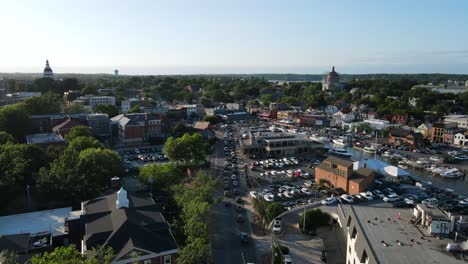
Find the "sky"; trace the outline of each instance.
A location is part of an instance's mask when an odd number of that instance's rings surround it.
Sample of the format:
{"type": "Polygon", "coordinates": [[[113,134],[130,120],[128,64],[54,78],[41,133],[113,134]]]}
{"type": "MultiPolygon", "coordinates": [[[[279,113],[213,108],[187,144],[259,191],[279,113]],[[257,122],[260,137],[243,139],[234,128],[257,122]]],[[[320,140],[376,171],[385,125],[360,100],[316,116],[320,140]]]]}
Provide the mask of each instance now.
{"type": "Polygon", "coordinates": [[[184,0],[147,0],[120,1],[116,0],[18,0],[0,0],[0,72],[41,72],[48,58],[55,73],[112,73],[115,68],[124,74],[295,73],[315,74],[328,72],[333,64],[339,73],[457,73],[468,74],[468,0],[378,0],[184,0]]]}

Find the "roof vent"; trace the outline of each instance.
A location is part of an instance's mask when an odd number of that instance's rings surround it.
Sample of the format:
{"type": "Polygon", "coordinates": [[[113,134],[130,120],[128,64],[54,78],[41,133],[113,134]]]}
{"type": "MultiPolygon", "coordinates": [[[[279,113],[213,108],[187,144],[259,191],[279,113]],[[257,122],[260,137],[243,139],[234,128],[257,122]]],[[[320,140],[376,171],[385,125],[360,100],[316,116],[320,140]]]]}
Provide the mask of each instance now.
{"type": "Polygon", "coordinates": [[[123,187],[121,187],[119,191],[117,193],[116,207],[117,209],[124,208],[128,208],[129,206],[129,201],[127,197],[127,193],[123,187]]]}

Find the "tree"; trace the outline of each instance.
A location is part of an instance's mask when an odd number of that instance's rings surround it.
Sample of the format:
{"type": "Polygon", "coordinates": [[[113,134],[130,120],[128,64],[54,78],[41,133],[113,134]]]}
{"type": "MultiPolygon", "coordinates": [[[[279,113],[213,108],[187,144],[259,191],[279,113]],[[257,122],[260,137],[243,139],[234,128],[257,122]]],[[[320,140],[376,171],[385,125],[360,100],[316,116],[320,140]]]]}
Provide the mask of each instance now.
{"type": "Polygon", "coordinates": [[[91,129],[89,127],[85,126],[75,126],[77,127],[73,127],[65,137],[65,140],[69,142],[78,137],[84,136],[85,137],[91,137],[92,135],[91,129]]]}
{"type": "Polygon", "coordinates": [[[96,113],[102,113],[106,114],[111,118],[118,115],[119,113],[119,109],[114,105],[97,105],[93,107],[93,111],[96,113]]]}
{"type": "Polygon", "coordinates": [[[141,113],[142,111],[140,107],[140,105],[135,105],[129,109],[128,113],[141,113]]]}
{"type": "Polygon", "coordinates": [[[5,264],[18,264],[18,257],[16,253],[12,251],[8,250],[4,250],[0,252],[0,263],[5,264]]]}
{"type": "Polygon", "coordinates": [[[187,126],[183,123],[179,123],[173,128],[172,133],[172,135],[175,137],[179,137],[187,133],[189,133],[190,134],[195,133],[195,129],[192,127],[187,126]]]}
{"type": "Polygon", "coordinates": [[[49,161],[51,162],[56,159],[58,158],[64,153],[65,147],[64,145],[52,145],[47,148],[46,153],[49,161]]]}
{"type": "Polygon", "coordinates": [[[108,149],[89,148],[80,152],[77,165],[79,175],[86,180],[87,187],[89,193],[97,194],[109,187],[113,176],[122,177],[124,173],[121,158],[116,152],[108,149]]]}
{"type": "Polygon", "coordinates": [[[219,188],[220,184],[219,180],[209,175],[205,172],[198,172],[193,181],[190,185],[178,184],[173,186],[174,198],[177,204],[182,210],[181,216],[183,224],[184,233],[187,238],[187,243],[179,253],[178,263],[202,263],[206,262],[208,251],[209,232],[208,223],[208,217],[210,209],[213,203],[213,192],[219,188]]]}
{"type": "Polygon", "coordinates": [[[208,115],[210,116],[205,116],[203,119],[203,121],[209,122],[210,124],[215,125],[221,122],[222,122],[222,118],[216,115],[208,115]]]}
{"type": "Polygon", "coordinates": [[[97,93],[97,89],[95,85],[90,83],[86,83],[85,87],[81,90],[81,94],[86,95],[96,95],[97,93]]]}
{"type": "Polygon", "coordinates": [[[40,168],[47,165],[47,158],[43,150],[35,145],[17,144],[8,143],[0,146],[0,198],[7,198],[9,193],[15,190],[14,186],[33,184],[33,176],[38,172],[40,168]]]}
{"type": "Polygon", "coordinates": [[[36,255],[32,257],[30,263],[33,264],[57,264],[61,263],[80,264],[109,264],[113,262],[114,256],[112,248],[108,247],[99,247],[88,251],[87,254],[83,255],[72,245],[67,247],[59,247],[55,248],[53,252],[46,252],[41,255],[36,255]]]}
{"type": "Polygon", "coordinates": [[[266,206],[265,213],[268,220],[271,221],[279,215],[285,211],[284,206],[282,203],[276,202],[272,202],[274,203],[271,203],[266,206]]]}
{"type": "Polygon", "coordinates": [[[152,181],[154,187],[159,190],[164,190],[180,182],[183,175],[183,172],[176,165],[172,164],[151,164],[140,169],[140,177],[144,182],[148,183],[152,181]]]}
{"type": "Polygon", "coordinates": [[[303,215],[299,217],[299,224],[300,230],[307,234],[315,234],[316,229],[319,227],[323,226],[327,226],[330,222],[331,218],[330,214],[323,212],[319,209],[312,209],[314,210],[309,210],[305,212],[306,216],[305,217],[305,228],[304,225],[304,217],[303,215]]]}
{"type": "Polygon", "coordinates": [[[262,95],[260,99],[262,103],[263,106],[268,106],[273,102],[273,98],[274,99],[272,94],[264,94],[266,95],[262,95]]]}
{"type": "Polygon", "coordinates": [[[92,148],[100,149],[104,149],[104,148],[103,144],[93,137],[84,136],[80,136],[75,138],[71,141],[69,141],[69,145],[68,145],[67,149],[75,151],[79,153],[80,152],[87,149],[92,148]]]}
{"type": "Polygon", "coordinates": [[[29,113],[27,112],[22,104],[15,104],[13,105],[6,106],[0,109],[0,130],[4,131],[12,135],[16,140],[20,141],[24,141],[25,137],[30,131],[30,120],[29,113]]]}
{"type": "Polygon", "coordinates": [[[81,105],[79,104],[72,103],[64,107],[63,113],[79,113],[88,112],[88,110],[81,105]]]}
{"type": "Polygon", "coordinates": [[[43,114],[60,113],[62,108],[63,100],[61,96],[55,93],[48,92],[39,97],[33,97],[28,99],[23,102],[25,109],[29,114],[34,115],[43,114]]]}
{"type": "Polygon", "coordinates": [[[197,134],[190,135],[185,133],[182,137],[173,139],[173,137],[168,138],[164,146],[163,151],[164,153],[170,160],[178,162],[180,161],[184,161],[186,165],[193,161],[193,162],[197,163],[201,161],[204,161],[208,151],[208,145],[202,137],[201,135],[197,134]]]}
{"type": "Polygon", "coordinates": [[[208,250],[209,250],[208,246],[208,242],[206,239],[200,238],[196,238],[190,243],[189,243],[184,247],[182,249],[179,253],[178,259],[178,263],[182,264],[205,263],[207,259],[208,250]]]}
{"type": "Polygon", "coordinates": [[[110,179],[115,176],[123,176],[123,167],[120,157],[114,152],[108,149],[89,148],[79,152],[72,148],[67,148],[61,156],[50,164],[50,169],[41,168],[37,180],[37,185],[42,192],[49,195],[51,199],[58,198],[64,201],[80,201],[88,199],[100,193],[110,185],[110,179]]]}
{"type": "Polygon", "coordinates": [[[0,145],[3,145],[9,143],[13,143],[14,140],[12,135],[4,131],[0,131],[0,145]]]}

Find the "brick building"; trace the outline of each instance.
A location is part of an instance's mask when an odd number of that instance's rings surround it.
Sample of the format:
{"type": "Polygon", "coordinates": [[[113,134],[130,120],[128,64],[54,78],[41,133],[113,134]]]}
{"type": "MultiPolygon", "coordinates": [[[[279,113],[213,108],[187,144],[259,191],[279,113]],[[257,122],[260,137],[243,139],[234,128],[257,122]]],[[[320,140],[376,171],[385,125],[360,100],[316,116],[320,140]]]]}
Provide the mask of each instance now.
{"type": "Polygon", "coordinates": [[[423,137],[421,133],[417,133],[412,131],[406,130],[399,128],[392,128],[389,133],[389,135],[388,139],[389,143],[397,145],[404,145],[417,146],[422,144],[423,142],[423,137]]]}
{"type": "Polygon", "coordinates": [[[330,156],[321,163],[315,169],[315,181],[318,185],[322,180],[326,180],[334,188],[340,188],[350,194],[356,194],[366,190],[371,185],[375,178],[375,172],[369,168],[363,167],[353,172],[353,164],[351,161],[340,159],[336,157],[330,156]]]}

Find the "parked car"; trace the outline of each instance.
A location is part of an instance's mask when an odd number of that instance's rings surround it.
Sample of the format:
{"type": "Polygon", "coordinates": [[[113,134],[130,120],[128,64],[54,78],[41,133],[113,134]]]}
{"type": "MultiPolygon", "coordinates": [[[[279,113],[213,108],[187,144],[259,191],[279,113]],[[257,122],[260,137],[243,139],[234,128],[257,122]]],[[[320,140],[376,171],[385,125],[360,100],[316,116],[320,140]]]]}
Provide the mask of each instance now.
{"type": "Polygon", "coordinates": [[[329,197],[331,198],[327,198],[320,203],[323,205],[330,205],[337,202],[337,199],[334,197],[329,197]]]}
{"type": "Polygon", "coordinates": [[[305,187],[309,187],[309,188],[313,186],[313,182],[311,181],[305,181],[304,184],[305,187]]]}
{"type": "Polygon", "coordinates": [[[282,223],[280,219],[276,219],[273,224],[273,232],[277,234],[281,233],[282,227],[282,223]]]}
{"type": "Polygon", "coordinates": [[[368,200],[373,200],[374,198],[372,193],[370,192],[362,192],[360,193],[361,197],[362,197],[368,200]]]}
{"type": "Polygon", "coordinates": [[[373,193],[374,195],[382,199],[383,198],[386,196],[379,190],[374,190],[373,193]]]}
{"type": "Polygon", "coordinates": [[[350,195],[344,194],[342,195],[341,196],[341,197],[345,202],[350,203],[354,203],[354,200],[350,195]]]}
{"type": "Polygon", "coordinates": [[[308,195],[312,195],[312,193],[309,189],[305,188],[302,188],[301,191],[303,194],[308,195]]]}
{"type": "Polygon", "coordinates": [[[254,191],[250,191],[249,195],[253,198],[255,199],[258,198],[259,194],[258,192],[254,191]]]}
{"type": "Polygon", "coordinates": [[[290,255],[283,255],[284,264],[293,264],[292,257],[291,259],[290,255]]]}
{"type": "Polygon", "coordinates": [[[382,201],[387,202],[395,202],[399,200],[400,199],[398,195],[394,194],[390,194],[382,199],[384,200],[382,201]]]}

